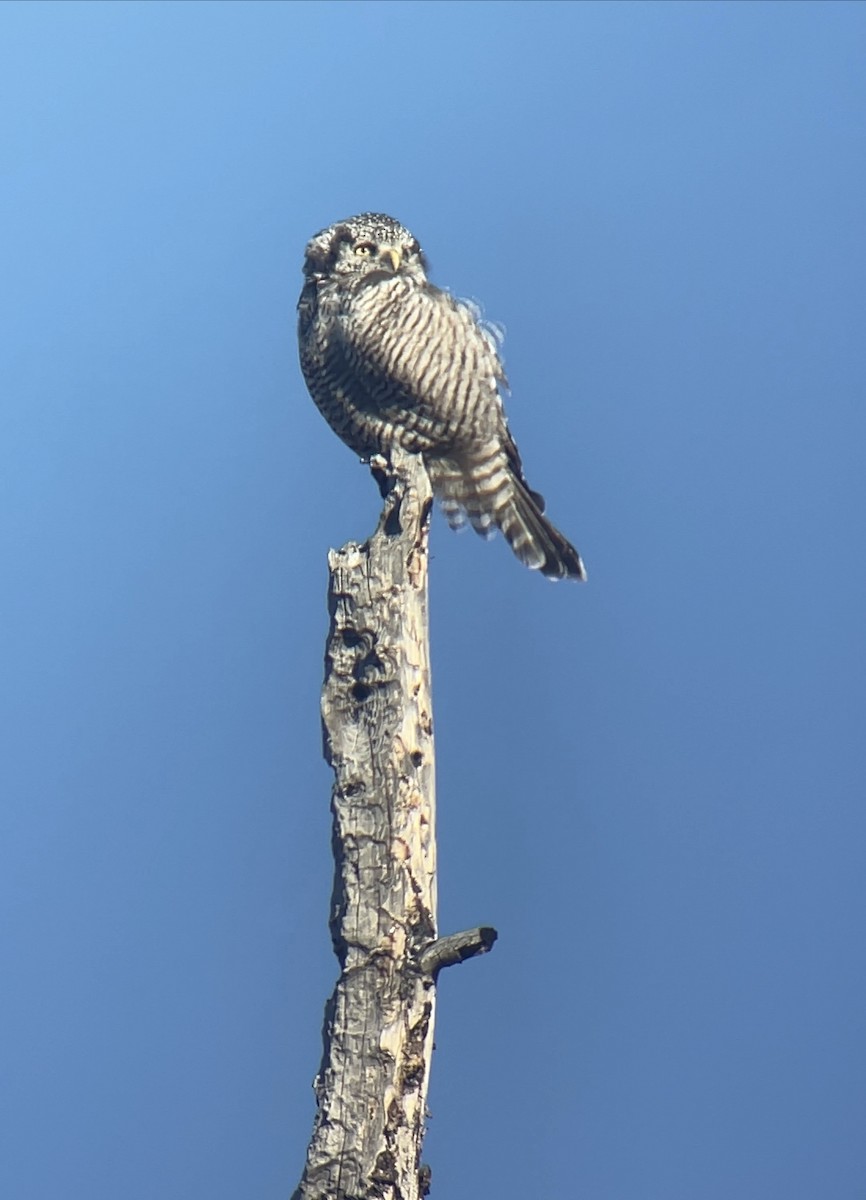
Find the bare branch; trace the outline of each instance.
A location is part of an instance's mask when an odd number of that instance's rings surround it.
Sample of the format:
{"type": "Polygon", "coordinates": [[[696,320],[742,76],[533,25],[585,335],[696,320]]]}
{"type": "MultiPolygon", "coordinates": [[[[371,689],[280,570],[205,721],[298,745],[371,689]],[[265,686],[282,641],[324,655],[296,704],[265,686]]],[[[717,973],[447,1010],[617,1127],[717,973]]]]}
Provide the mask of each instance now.
{"type": "Polygon", "coordinates": [[[435,979],[442,968],[460,963],[468,959],[489,952],[498,937],[497,931],[491,927],[477,927],[471,930],[440,938],[425,949],[420,957],[419,964],[423,972],[435,979]]]}

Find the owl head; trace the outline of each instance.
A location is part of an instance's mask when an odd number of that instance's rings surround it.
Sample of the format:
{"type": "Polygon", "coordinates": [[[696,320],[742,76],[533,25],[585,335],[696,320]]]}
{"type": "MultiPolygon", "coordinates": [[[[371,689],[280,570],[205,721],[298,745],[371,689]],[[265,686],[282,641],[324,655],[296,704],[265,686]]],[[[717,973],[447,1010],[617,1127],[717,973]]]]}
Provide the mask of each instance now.
{"type": "Polygon", "coordinates": [[[401,224],[387,215],[378,213],[364,213],[333,224],[316,234],[306,246],[304,272],[308,279],[392,274],[402,272],[426,278],[427,263],[417,239],[401,224]]]}

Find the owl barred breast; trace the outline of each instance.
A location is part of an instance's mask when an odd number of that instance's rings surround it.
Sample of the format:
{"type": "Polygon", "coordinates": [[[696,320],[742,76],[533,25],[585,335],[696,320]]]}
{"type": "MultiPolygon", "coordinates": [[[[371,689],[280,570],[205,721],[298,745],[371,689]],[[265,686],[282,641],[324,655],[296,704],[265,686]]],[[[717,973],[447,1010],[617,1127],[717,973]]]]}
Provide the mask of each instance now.
{"type": "Polygon", "coordinates": [[[323,415],[342,440],[362,458],[385,453],[394,445],[422,455],[436,496],[454,529],[468,521],[483,536],[500,529],[519,560],[551,578],[587,578],[579,553],[544,515],[544,499],[528,487],[499,394],[507,385],[495,338],[481,323],[475,309],[428,282],[426,260],[417,239],[395,220],[383,214],[365,213],[337,223],[315,235],[306,247],[303,290],[298,304],[300,361],[308,389],[323,415]]]}

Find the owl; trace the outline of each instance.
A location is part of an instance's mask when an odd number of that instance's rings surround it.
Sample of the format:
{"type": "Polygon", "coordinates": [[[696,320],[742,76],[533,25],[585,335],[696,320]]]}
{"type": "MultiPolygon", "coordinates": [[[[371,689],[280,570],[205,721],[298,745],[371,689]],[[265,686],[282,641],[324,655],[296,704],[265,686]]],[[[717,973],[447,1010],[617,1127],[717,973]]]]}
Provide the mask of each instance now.
{"type": "Polygon", "coordinates": [[[544,515],[544,498],[528,486],[500,397],[507,384],[495,333],[481,321],[478,309],[428,282],[427,261],[416,238],[396,220],[383,214],[366,213],[335,223],[314,236],[306,246],[303,287],[298,305],[300,364],[312,398],[332,428],[355,453],[366,460],[396,445],[422,456],[438,501],[453,529],[468,521],[480,535],[489,536],[499,528],[519,561],[550,578],[586,579],[580,554],[544,515]]]}

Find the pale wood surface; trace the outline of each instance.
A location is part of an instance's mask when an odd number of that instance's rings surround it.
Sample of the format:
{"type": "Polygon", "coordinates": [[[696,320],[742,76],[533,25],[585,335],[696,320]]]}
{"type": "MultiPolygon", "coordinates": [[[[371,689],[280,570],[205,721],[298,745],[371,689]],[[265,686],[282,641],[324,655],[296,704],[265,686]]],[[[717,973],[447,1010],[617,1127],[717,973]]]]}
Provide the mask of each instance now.
{"type": "Polygon", "coordinates": [[[435,982],[440,969],[491,948],[497,933],[488,927],[437,940],[434,748],[430,683],[427,570],[431,490],[421,459],[396,450],[390,463],[374,468],[385,501],[376,533],[363,545],[351,543],[329,554],[331,627],[327,638],[322,706],[325,756],[336,773],[332,800],[335,873],[330,925],[341,974],[325,1009],[323,1062],[316,1081],[317,1113],[303,1177],[292,1200],[420,1200],[429,1188],[430,1171],[420,1163],[433,1041],[435,982]]]}

